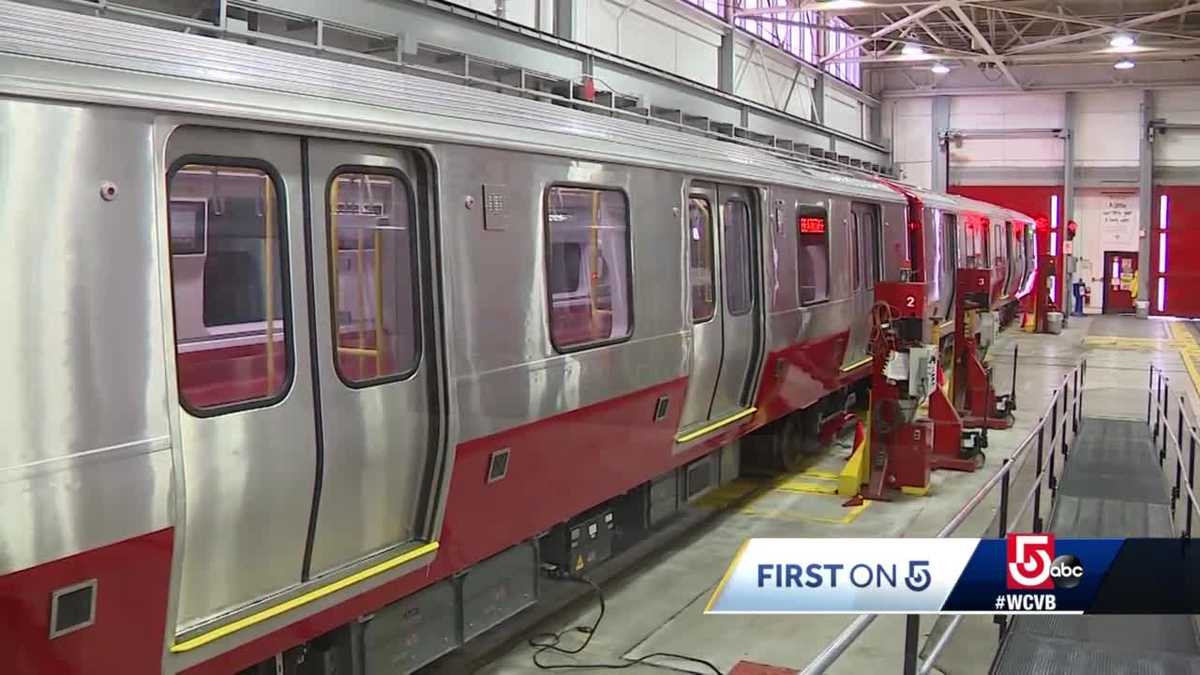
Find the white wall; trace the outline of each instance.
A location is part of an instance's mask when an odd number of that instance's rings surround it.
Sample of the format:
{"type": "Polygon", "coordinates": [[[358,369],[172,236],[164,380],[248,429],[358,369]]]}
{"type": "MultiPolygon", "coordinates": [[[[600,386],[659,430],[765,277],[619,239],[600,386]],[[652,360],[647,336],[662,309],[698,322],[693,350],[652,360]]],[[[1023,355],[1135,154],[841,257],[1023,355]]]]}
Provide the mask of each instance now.
{"type": "MultiPolygon", "coordinates": [[[[677,0],[581,0],[577,11],[574,40],[712,87],[718,87],[718,55],[725,27],[718,18],[677,0]]],[[[805,119],[813,119],[813,70],[804,68],[797,77],[796,69],[799,62],[791,56],[744,34],[739,34],[734,53],[734,94],[760,104],[805,119]]],[[[847,86],[832,82],[827,79],[824,124],[859,138],[869,137],[869,112],[863,104],[864,98],[847,86]]],[[[536,0],[509,0],[508,16],[513,19],[517,4],[532,4],[536,0]]],[[[495,0],[471,0],[477,8],[489,11],[495,0]]]]}
{"type": "Polygon", "coordinates": [[[924,188],[932,187],[932,98],[905,98],[884,101],[882,127],[884,136],[890,140],[893,150],[893,162],[902,180],[924,188]]]}
{"type": "MultiPolygon", "coordinates": [[[[1155,138],[1155,159],[1157,165],[1169,167],[1196,167],[1200,162],[1200,131],[1169,131],[1155,138]]],[[[1174,89],[1155,92],[1154,109],[1154,117],[1177,123],[1200,123],[1200,88],[1192,89],[1174,89]]]]}
{"type": "MultiPolygon", "coordinates": [[[[1092,301],[1087,311],[1101,312],[1103,295],[1103,254],[1107,251],[1137,251],[1138,245],[1136,239],[1124,246],[1107,241],[1101,226],[1101,217],[1106,205],[1112,200],[1124,202],[1133,212],[1135,222],[1138,218],[1138,190],[1130,188],[1077,188],[1075,195],[1075,219],[1079,226],[1078,234],[1074,242],[1074,255],[1078,258],[1076,276],[1089,283],[1092,301]]],[[[1135,230],[1131,235],[1136,236],[1135,230]]]]}
{"type": "MultiPolygon", "coordinates": [[[[950,128],[965,130],[1010,130],[1055,128],[1063,126],[1065,103],[1062,96],[1032,94],[1027,96],[990,96],[956,97],[950,99],[950,128]]],[[[1061,165],[1063,153],[1061,140],[1051,137],[1010,137],[1001,139],[985,138],[965,138],[960,146],[956,144],[951,147],[951,167],[1040,167],[1061,165]]]]}
{"type": "MultiPolygon", "coordinates": [[[[1139,225],[1144,214],[1138,213],[1137,171],[1142,133],[1140,89],[1116,89],[1074,93],[1074,150],[1077,175],[1073,217],[1080,227],[1073,246],[1078,260],[1077,275],[1091,285],[1092,311],[1100,311],[1103,288],[1103,255],[1105,251],[1137,251],[1137,239],[1119,246],[1103,233],[1102,214],[1109,199],[1126,199],[1139,225]]],[[[1035,184],[1049,180],[1061,184],[1063,156],[1062,141],[1051,138],[965,139],[960,147],[951,148],[951,173],[953,181],[981,184],[1035,184]]],[[[1029,94],[950,96],[950,127],[958,129],[997,129],[1052,128],[1065,125],[1065,94],[1029,94]]],[[[884,135],[893,143],[894,160],[906,181],[928,187],[935,132],[932,125],[933,97],[885,99],[882,110],[884,135]]],[[[1167,169],[1200,168],[1200,131],[1173,130],[1154,138],[1155,172],[1167,169]]],[[[1154,117],[1177,123],[1200,123],[1200,88],[1153,91],[1154,117]]],[[[1183,173],[1185,181],[1196,182],[1183,173]]]]}
{"type": "Polygon", "coordinates": [[[1140,127],[1142,93],[1138,90],[1115,90],[1102,92],[1081,92],[1075,94],[1075,135],[1074,152],[1077,166],[1094,167],[1137,166],[1141,136],[1140,127]]]}
{"type": "MultiPolygon", "coordinates": [[[[1075,92],[1074,147],[1076,166],[1087,168],[1137,168],[1141,135],[1141,91],[1136,89],[1075,92]]],[[[1063,94],[1027,94],[950,97],[950,127],[960,129],[1003,129],[1060,127],[1064,124],[1065,98],[1063,94]]],[[[1057,139],[968,139],[951,151],[951,168],[985,167],[990,168],[1051,167],[1062,165],[1062,144],[1057,139]]],[[[929,123],[932,97],[885,99],[883,106],[885,140],[890,139],[894,145],[894,161],[901,166],[927,162],[933,131],[929,123]]],[[[1200,161],[1200,131],[1171,130],[1154,138],[1155,167],[1195,167],[1200,161]]],[[[1154,117],[1177,123],[1200,123],[1200,88],[1153,91],[1154,117]]]]}

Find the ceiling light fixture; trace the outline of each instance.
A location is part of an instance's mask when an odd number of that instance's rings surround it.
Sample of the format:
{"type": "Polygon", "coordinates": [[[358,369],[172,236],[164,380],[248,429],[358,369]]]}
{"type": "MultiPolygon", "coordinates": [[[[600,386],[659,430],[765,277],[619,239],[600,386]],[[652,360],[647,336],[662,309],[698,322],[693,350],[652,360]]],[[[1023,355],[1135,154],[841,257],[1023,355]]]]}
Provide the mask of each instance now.
{"type": "Polygon", "coordinates": [[[842,10],[855,9],[865,7],[867,3],[862,0],[829,0],[826,2],[820,2],[812,4],[807,8],[817,11],[842,10]]]}
{"type": "Polygon", "coordinates": [[[936,63],[929,69],[935,74],[940,75],[944,75],[950,73],[950,68],[942,63],[936,63]]]}
{"type": "Polygon", "coordinates": [[[920,44],[906,43],[902,48],[901,53],[906,56],[918,56],[926,54],[924,49],[920,44]]]}
{"type": "Polygon", "coordinates": [[[1135,68],[1135,63],[1129,59],[1122,59],[1114,64],[1113,67],[1118,70],[1127,70],[1135,68]]]}
{"type": "Polygon", "coordinates": [[[1110,40],[1110,47],[1121,49],[1133,46],[1134,42],[1134,37],[1126,33],[1116,33],[1110,40]]]}

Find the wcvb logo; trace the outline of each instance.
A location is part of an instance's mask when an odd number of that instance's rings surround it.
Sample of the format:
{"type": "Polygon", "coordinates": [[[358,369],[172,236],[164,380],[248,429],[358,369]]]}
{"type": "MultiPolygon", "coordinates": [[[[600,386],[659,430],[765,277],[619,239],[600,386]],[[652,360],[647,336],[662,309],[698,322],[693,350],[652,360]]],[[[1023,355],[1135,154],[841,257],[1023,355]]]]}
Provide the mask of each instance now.
{"type": "Polygon", "coordinates": [[[1021,533],[1007,535],[1007,588],[1011,590],[1036,590],[1073,589],[1081,583],[1084,571],[1080,561],[1076,556],[1068,554],[1055,557],[1055,539],[1052,533],[1021,533]]]}
{"type": "Polygon", "coordinates": [[[1054,559],[1055,545],[1054,534],[1008,534],[1007,539],[1007,589],[1018,590],[1054,589],[1054,583],[1051,578],[1051,569],[1054,559]]]}

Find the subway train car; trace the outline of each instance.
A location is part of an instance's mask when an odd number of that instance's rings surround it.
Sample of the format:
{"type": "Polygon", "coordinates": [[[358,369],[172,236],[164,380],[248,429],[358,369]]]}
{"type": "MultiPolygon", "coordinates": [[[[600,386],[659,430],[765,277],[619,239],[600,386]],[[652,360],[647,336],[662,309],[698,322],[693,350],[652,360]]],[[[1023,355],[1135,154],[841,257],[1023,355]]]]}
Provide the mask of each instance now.
{"type": "MultiPolygon", "coordinates": [[[[738,474],[741,439],[788,465],[795,442],[869,374],[869,320],[875,282],[899,278],[910,265],[908,198],[873,178],[808,166],[767,150],[355,64],[12,2],[0,2],[0,211],[9,257],[0,270],[0,305],[6,309],[0,485],[0,641],[9,673],[227,673],[279,664],[288,672],[395,673],[415,670],[533,603],[541,565],[579,573],[712,486],[738,474]]],[[[929,194],[925,264],[939,280],[931,299],[950,317],[954,266],[979,259],[1015,274],[1005,227],[964,248],[961,224],[984,205],[929,194]]]]}
{"type": "Polygon", "coordinates": [[[965,267],[992,269],[992,310],[999,312],[1004,320],[1010,320],[1017,310],[1019,301],[1031,292],[1036,270],[1035,222],[1032,218],[1024,214],[988,203],[959,196],[952,196],[962,221],[960,228],[963,242],[961,264],[965,267]]]}

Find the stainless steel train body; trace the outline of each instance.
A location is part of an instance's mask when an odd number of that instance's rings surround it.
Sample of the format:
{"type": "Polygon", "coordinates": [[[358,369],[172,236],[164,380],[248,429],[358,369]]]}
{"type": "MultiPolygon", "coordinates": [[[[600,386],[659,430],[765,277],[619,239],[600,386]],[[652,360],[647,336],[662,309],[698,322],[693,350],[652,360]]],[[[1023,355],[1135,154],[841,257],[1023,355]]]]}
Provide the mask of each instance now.
{"type": "MultiPolygon", "coordinates": [[[[873,283],[896,278],[908,258],[906,200],[880,182],[798,166],[766,151],[392,72],[0,1],[0,223],[8,244],[0,302],[10,320],[0,394],[7,438],[0,459],[0,613],[19,672],[229,672],[363,617],[529,540],[558,523],[711,453],[864,377],[873,283]]],[[[952,226],[931,232],[926,259],[940,271],[965,262],[952,226]]],[[[942,271],[932,299],[948,317],[953,276],[942,271]]],[[[942,199],[930,223],[954,221],[953,203],[942,199]]]]}

